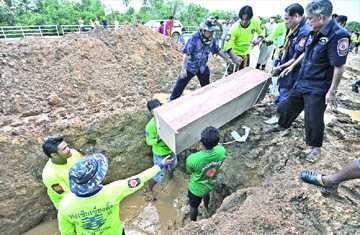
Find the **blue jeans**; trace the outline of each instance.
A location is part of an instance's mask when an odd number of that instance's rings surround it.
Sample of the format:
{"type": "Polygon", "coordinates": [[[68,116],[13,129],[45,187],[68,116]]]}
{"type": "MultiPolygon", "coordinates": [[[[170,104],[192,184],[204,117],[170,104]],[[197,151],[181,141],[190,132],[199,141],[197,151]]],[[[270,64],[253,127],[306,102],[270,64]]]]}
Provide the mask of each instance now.
{"type": "MultiPolygon", "coordinates": [[[[160,183],[163,179],[165,175],[165,169],[168,168],[170,170],[174,170],[176,168],[177,164],[177,156],[175,154],[171,154],[171,155],[173,159],[172,163],[168,166],[163,168],[158,174],[153,177],[153,180],[157,182],[158,183],[160,183]]],[[[156,165],[160,163],[164,158],[164,156],[160,156],[153,153],[153,159],[154,165],[156,165]]]]}
{"type": "Polygon", "coordinates": [[[206,68],[204,72],[200,74],[200,70],[198,73],[194,74],[188,71],[186,77],[178,77],[174,88],[171,94],[170,99],[170,100],[174,100],[182,95],[182,93],[188,83],[195,75],[197,76],[200,83],[201,87],[208,85],[210,82],[210,71],[207,65],[206,68]]]}

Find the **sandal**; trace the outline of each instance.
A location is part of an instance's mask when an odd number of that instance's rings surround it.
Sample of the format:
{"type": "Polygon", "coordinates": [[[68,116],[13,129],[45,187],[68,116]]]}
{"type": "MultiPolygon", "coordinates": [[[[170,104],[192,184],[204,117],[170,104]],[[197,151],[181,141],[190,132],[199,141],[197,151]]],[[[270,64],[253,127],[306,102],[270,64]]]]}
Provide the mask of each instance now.
{"type": "Polygon", "coordinates": [[[305,170],[300,173],[300,177],[303,182],[317,186],[322,187],[324,187],[325,186],[322,180],[322,175],[316,172],[312,171],[305,170]]]}
{"type": "Polygon", "coordinates": [[[300,177],[303,182],[316,186],[321,188],[321,192],[323,196],[333,195],[337,194],[338,184],[330,186],[325,186],[322,180],[322,175],[316,172],[312,171],[305,170],[300,173],[300,177]]]}

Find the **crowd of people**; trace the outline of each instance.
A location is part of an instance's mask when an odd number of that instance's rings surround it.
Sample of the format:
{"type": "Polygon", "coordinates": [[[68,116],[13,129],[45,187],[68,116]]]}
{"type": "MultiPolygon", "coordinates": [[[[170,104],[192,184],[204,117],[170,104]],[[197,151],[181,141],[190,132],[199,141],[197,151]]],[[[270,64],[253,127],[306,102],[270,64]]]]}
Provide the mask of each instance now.
{"type": "MultiPolygon", "coordinates": [[[[260,44],[260,54],[256,68],[264,70],[268,59],[273,57],[271,75],[279,77],[279,95],[276,100],[278,120],[277,125],[269,130],[271,133],[289,128],[302,110],[305,114],[305,131],[307,148],[305,153],[309,161],[314,162],[320,157],[324,131],[324,113],[327,106],[335,107],[336,103],[336,91],[341,78],[351,45],[351,35],[345,28],[344,17],[332,15],[332,3],[328,0],[313,0],[304,8],[299,3],[292,4],[284,9],[284,23],[277,23],[275,17],[271,17],[269,24],[261,26],[260,20],[254,17],[252,7],[247,5],[240,9],[238,19],[220,24],[219,19],[215,17],[209,17],[200,25],[199,30],[191,35],[182,50],[183,56],[182,67],[170,96],[170,101],[179,98],[187,84],[194,76],[198,77],[201,87],[210,84],[210,70],[207,64],[210,53],[218,55],[224,59],[227,64],[227,73],[230,74],[249,66],[251,48],[260,44]]],[[[156,119],[152,117],[144,128],[146,135],[144,139],[147,145],[151,146],[154,166],[135,176],[103,185],[108,168],[106,157],[99,153],[83,156],[77,151],[69,147],[63,138],[49,138],[42,144],[43,151],[49,159],[44,168],[42,177],[50,198],[58,212],[58,223],[61,234],[126,234],[119,216],[119,204],[124,198],[140,189],[149,181],[149,190],[153,191],[155,185],[163,181],[167,170],[171,179],[177,164],[177,156],[158,135],[156,119]]],[[[205,209],[209,209],[210,193],[216,186],[215,182],[226,156],[226,150],[219,142],[220,138],[219,131],[215,128],[210,126],[201,131],[200,141],[204,149],[187,156],[185,166],[191,176],[188,185],[188,200],[190,208],[190,220],[197,221],[199,204],[203,201],[205,209]]],[[[304,182],[321,187],[324,193],[334,193],[341,182],[351,179],[360,178],[360,161],[359,158],[334,175],[324,176],[319,173],[307,170],[301,172],[300,177],[304,182]]],[[[173,24],[173,16],[159,27],[159,32],[167,37],[171,35],[173,24]]],[[[153,99],[146,104],[151,115],[155,109],[162,105],[159,100],[153,99]]],[[[81,18],[79,23],[82,28],[85,23],[81,18]]],[[[353,40],[355,49],[360,42],[353,40]]]]}

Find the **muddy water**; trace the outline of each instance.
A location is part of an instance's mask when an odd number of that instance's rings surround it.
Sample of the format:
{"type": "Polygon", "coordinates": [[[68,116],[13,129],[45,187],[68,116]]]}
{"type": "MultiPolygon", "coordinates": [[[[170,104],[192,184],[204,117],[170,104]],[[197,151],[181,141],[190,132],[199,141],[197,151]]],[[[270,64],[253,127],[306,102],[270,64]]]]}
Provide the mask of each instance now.
{"type": "MultiPolygon", "coordinates": [[[[176,170],[174,180],[167,180],[163,183],[154,187],[154,195],[157,200],[153,201],[147,201],[148,192],[146,193],[142,190],[128,197],[121,202],[120,209],[120,217],[124,225],[127,234],[135,234],[139,235],[144,234],[165,234],[168,229],[173,228],[182,224],[184,219],[184,211],[186,199],[186,189],[188,178],[182,173],[176,170]]],[[[46,222],[39,225],[31,230],[27,231],[24,235],[37,235],[41,234],[54,235],[61,235],[57,228],[57,222],[55,219],[54,221],[46,222]]]]}

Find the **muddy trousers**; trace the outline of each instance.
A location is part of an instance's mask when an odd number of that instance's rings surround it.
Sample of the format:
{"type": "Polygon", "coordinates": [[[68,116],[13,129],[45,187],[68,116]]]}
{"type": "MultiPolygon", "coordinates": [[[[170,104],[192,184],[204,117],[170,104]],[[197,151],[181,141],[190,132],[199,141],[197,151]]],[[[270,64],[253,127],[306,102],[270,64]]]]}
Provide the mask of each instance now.
{"type": "Polygon", "coordinates": [[[187,70],[186,76],[182,77],[181,78],[181,75],[178,76],[175,86],[171,94],[170,99],[171,100],[173,100],[181,96],[183,91],[188,83],[195,75],[197,76],[200,83],[201,87],[208,85],[210,82],[210,71],[208,66],[207,65],[205,69],[201,74],[200,70],[198,73],[194,74],[188,71],[187,70]]]}
{"type": "Polygon", "coordinates": [[[204,197],[199,197],[195,195],[189,190],[188,191],[188,198],[190,206],[190,218],[192,221],[196,221],[197,219],[198,212],[198,208],[202,200],[204,201],[204,206],[207,210],[210,200],[210,195],[209,193],[203,196],[204,197]]]}
{"type": "Polygon", "coordinates": [[[304,110],[305,131],[306,137],[306,144],[309,146],[318,147],[322,146],[324,130],[324,113],[326,108],[325,101],[325,96],[306,94],[300,93],[293,89],[287,99],[282,105],[278,107],[278,111],[280,115],[278,124],[284,128],[289,128],[294,120],[297,118],[300,113],[304,110]]]}

